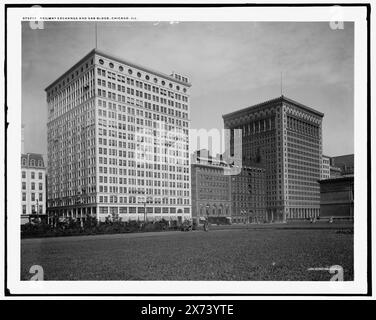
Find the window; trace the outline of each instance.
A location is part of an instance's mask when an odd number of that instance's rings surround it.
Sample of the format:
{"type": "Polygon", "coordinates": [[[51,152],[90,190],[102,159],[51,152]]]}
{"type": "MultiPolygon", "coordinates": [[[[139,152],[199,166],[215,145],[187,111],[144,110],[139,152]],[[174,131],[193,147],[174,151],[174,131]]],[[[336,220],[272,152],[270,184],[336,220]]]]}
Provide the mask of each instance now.
{"type": "Polygon", "coordinates": [[[145,78],[147,80],[151,79],[150,78],[149,75],[146,75],[145,78]]]}
{"type": "Polygon", "coordinates": [[[101,59],[99,59],[99,62],[102,66],[104,63],[105,62],[101,59]]]}
{"type": "Polygon", "coordinates": [[[26,172],[24,171],[22,171],[22,178],[26,178],[26,172]]]}
{"type": "Polygon", "coordinates": [[[38,178],[41,180],[43,178],[43,174],[41,172],[38,174],[38,178]]]}
{"type": "Polygon", "coordinates": [[[137,74],[137,77],[141,77],[141,73],[139,71],[137,74]]]}
{"type": "Polygon", "coordinates": [[[22,182],[22,189],[25,190],[26,190],[26,182],[22,182]]]}
{"type": "Polygon", "coordinates": [[[35,213],[35,205],[32,205],[31,210],[32,208],[32,213],[35,213]]]}
{"type": "Polygon", "coordinates": [[[133,72],[131,69],[128,69],[128,73],[131,75],[133,72]]]}
{"type": "Polygon", "coordinates": [[[125,69],[121,66],[119,66],[119,71],[123,72],[122,71],[125,69]]]}
{"type": "Polygon", "coordinates": [[[25,214],[26,214],[26,205],[23,205],[22,208],[22,213],[25,214]]]}
{"type": "Polygon", "coordinates": [[[33,181],[31,184],[31,189],[34,190],[35,190],[35,184],[33,181]]]}
{"type": "Polygon", "coordinates": [[[31,172],[31,179],[35,179],[35,172],[31,172]]]}
{"type": "Polygon", "coordinates": [[[39,193],[39,201],[43,201],[43,194],[41,193],[39,193]]]}
{"type": "Polygon", "coordinates": [[[26,194],[24,191],[22,194],[22,201],[26,201],[26,194]]]}
{"type": "Polygon", "coordinates": [[[31,201],[35,201],[35,193],[31,193],[31,201]]]}
{"type": "Polygon", "coordinates": [[[109,63],[109,67],[112,68],[114,67],[114,64],[113,63],[109,63]]]}
{"type": "Polygon", "coordinates": [[[39,190],[43,190],[43,184],[41,183],[39,183],[39,190]]]}

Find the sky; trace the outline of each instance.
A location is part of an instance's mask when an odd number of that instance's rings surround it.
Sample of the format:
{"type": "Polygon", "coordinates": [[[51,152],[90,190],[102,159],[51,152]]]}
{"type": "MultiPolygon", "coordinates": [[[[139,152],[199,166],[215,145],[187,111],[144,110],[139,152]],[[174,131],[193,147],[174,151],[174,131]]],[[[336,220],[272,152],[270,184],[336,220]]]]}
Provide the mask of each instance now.
{"type": "MultiPolygon", "coordinates": [[[[168,22],[99,22],[98,27],[98,48],[129,61],[170,75],[173,71],[188,76],[192,84],[190,91],[191,128],[201,129],[224,128],[221,115],[281,96],[281,71],[283,95],[324,113],[323,124],[323,153],[330,156],[354,153],[354,23],[345,23],[343,29],[332,30],[328,22],[183,22],[172,24],[168,22]]],[[[31,29],[28,22],[22,24],[22,122],[25,126],[25,152],[42,153],[46,160],[47,150],[47,108],[45,88],[95,47],[95,25],[89,22],[44,22],[44,29],[31,29]]]]}

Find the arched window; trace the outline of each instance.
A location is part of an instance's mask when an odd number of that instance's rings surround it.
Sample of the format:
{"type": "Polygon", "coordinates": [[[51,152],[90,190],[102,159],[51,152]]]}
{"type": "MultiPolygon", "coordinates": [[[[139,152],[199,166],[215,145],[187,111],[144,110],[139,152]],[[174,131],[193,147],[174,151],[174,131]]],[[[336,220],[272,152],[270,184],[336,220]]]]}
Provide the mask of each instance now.
{"type": "Polygon", "coordinates": [[[35,166],[35,161],[33,158],[30,162],[30,166],[35,166]]]}

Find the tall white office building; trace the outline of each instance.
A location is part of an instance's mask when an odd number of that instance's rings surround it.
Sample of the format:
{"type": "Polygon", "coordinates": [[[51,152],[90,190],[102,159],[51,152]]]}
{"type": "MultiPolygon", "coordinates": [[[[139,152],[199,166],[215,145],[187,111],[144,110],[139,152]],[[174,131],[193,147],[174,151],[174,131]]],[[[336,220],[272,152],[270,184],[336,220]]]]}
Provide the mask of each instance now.
{"type": "Polygon", "coordinates": [[[164,219],[177,221],[191,218],[189,138],[190,118],[189,97],[190,83],[188,78],[176,73],[169,75],[129,62],[96,49],[94,49],[46,88],[48,107],[48,212],[56,216],[83,219],[89,215],[95,216],[102,221],[109,217],[120,217],[123,221],[164,219]]]}

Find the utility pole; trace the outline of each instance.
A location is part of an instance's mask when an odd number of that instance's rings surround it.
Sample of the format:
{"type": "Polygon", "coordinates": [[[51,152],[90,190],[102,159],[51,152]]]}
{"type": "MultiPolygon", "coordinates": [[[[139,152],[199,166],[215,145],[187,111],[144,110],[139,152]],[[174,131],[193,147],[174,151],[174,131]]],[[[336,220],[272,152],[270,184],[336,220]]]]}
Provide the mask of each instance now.
{"type": "Polygon", "coordinates": [[[39,223],[39,201],[37,198],[36,202],[37,200],[37,219],[39,223]]]}
{"type": "Polygon", "coordinates": [[[97,49],[97,22],[95,22],[95,49],[97,49]]]}
{"type": "Polygon", "coordinates": [[[283,93],[283,83],[282,72],[281,70],[280,77],[280,94],[282,97],[283,93]]]}

